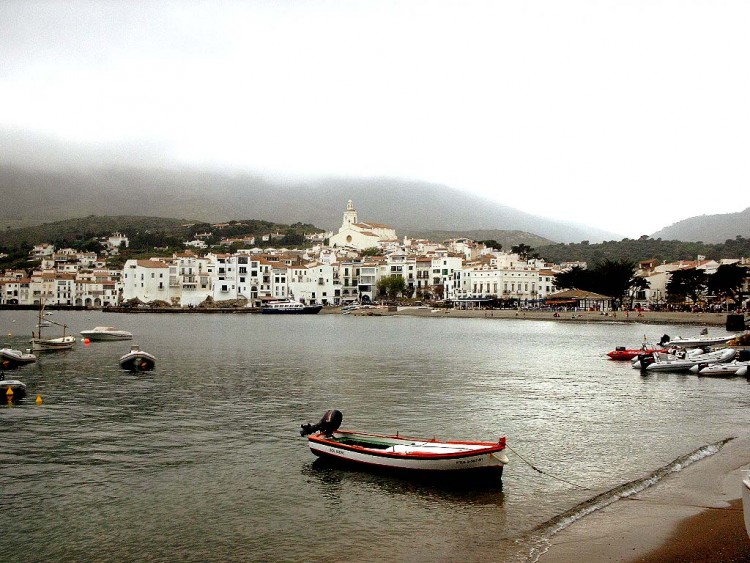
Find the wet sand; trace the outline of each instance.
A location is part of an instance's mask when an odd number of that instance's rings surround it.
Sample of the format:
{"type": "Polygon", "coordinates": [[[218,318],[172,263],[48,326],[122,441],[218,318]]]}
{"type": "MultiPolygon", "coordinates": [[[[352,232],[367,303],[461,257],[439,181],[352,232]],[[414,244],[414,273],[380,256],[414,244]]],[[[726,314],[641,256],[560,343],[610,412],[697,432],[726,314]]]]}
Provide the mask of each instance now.
{"type": "Polygon", "coordinates": [[[654,486],[640,493],[619,501],[581,519],[552,537],[549,549],[539,559],[539,563],[623,562],[642,563],[689,562],[710,562],[721,563],[750,561],[750,540],[744,526],[741,496],[741,469],[750,468],[750,435],[729,441],[719,452],[665,478],[654,486]]]}

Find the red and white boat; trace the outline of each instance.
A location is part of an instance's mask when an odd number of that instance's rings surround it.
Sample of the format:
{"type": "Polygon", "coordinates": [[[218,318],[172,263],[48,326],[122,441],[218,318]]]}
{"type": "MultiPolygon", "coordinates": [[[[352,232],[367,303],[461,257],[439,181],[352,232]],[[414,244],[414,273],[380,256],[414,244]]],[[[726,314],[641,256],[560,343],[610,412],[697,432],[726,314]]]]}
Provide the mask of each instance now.
{"type": "Polygon", "coordinates": [[[436,439],[418,439],[395,435],[385,435],[343,430],[338,430],[342,417],[340,411],[328,411],[318,425],[302,425],[301,435],[308,435],[308,443],[313,454],[370,468],[388,470],[403,470],[446,474],[456,471],[490,470],[501,476],[504,465],[509,462],[505,452],[506,442],[504,437],[495,442],[453,441],[440,441],[436,439]]]}
{"type": "Polygon", "coordinates": [[[619,361],[632,360],[640,354],[657,353],[667,353],[669,349],[661,348],[645,344],[638,348],[628,348],[623,346],[619,346],[614,350],[607,353],[610,359],[619,361]]]}

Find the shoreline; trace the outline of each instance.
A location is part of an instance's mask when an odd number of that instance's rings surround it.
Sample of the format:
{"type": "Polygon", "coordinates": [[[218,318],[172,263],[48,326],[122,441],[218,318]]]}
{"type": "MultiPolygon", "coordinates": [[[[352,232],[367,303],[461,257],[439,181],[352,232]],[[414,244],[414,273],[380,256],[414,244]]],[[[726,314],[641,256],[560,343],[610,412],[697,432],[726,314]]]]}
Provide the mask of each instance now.
{"type": "MultiPolygon", "coordinates": [[[[543,320],[559,322],[598,322],[621,323],[661,324],[679,324],[703,326],[726,326],[728,313],[650,312],[644,312],[639,315],[636,311],[627,312],[619,311],[605,314],[598,311],[573,311],[559,312],[557,318],[552,311],[514,310],[505,309],[487,310],[427,309],[412,307],[405,307],[395,311],[391,311],[383,309],[371,309],[352,312],[353,316],[418,316],[438,318],[446,317],[530,320],[543,320]]],[[[339,311],[330,310],[326,314],[331,314],[339,311]]]]}
{"type": "Polygon", "coordinates": [[[538,563],[578,563],[582,561],[600,561],[633,563],[698,562],[750,561],[750,539],[745,529],[741,496],[741,469],[750,468],[750,434],[730,441],[716,453],[666,477],[655,485],[639,493],[620,500],[575,522],[551,537],[548,549],[537,559],[538,563]]]}

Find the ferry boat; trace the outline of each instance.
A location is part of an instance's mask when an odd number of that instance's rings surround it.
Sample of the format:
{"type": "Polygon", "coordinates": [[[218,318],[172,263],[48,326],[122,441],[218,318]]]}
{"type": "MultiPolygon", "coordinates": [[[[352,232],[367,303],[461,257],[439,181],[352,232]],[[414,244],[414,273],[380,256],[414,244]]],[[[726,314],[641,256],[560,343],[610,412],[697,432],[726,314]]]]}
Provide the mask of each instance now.
{"type": "Polygon", "coordinates": [[[299,302],[290,300],[279,300],[270,302],[262,306],[261,311],[262,314],[315,314],[319,313],[322,308],[322,305],[305,305],[299,302]]]}

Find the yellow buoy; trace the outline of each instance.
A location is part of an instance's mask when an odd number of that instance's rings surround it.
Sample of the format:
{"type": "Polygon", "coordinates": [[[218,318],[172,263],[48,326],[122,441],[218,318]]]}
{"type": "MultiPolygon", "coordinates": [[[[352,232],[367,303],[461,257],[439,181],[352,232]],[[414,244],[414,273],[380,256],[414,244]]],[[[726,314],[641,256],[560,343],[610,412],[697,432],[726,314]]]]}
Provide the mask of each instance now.
{"type": "Polygon", "coordinates": [[[38,394],[35,401],[38,406],[40,406],[43,402],[42,398],[40,394],[38,394]]]}
{"type": "Polygon", "coordinates": [[[6,394],[10,400],[13,397],[14,393],[12,387],[9,386],[7,389],[6,394]]]}

